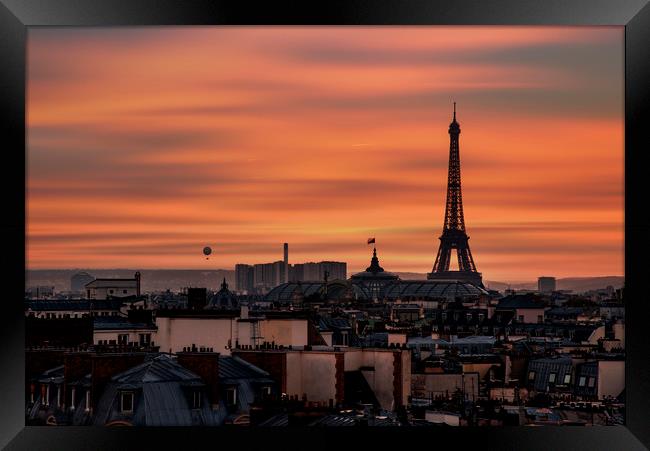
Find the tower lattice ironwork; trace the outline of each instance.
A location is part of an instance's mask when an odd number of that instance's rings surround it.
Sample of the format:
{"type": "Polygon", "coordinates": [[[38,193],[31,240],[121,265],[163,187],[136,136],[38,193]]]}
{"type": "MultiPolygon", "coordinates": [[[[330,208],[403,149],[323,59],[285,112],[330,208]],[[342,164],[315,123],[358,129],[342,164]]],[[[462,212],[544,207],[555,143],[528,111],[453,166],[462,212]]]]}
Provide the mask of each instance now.
{"type": "Polygon", "coordinates": [[[468,243],[469,237],[466,232],[462,201],[459,144],[460,126],[456,119],[456,103],[454,103],[453,119],[449,127],[450,145],[447,193],[444,224],[442,234],[439,238],[440,244],[432,271],[427,278],[431,279],[450,278],[471,280],[482,285],[481,276],[477,271],[468,243]],[[450,264],[453,249],[457,252],[458,271],[450,271],[450,264]]]}

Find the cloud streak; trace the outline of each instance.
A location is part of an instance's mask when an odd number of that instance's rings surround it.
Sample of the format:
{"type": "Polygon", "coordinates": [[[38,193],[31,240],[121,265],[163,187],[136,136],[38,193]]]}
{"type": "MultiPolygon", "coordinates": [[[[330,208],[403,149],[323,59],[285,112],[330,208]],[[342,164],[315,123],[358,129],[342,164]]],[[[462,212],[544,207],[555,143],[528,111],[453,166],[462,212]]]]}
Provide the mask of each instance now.
{"type": "Polygon", "coordinates": [[[30,29],[28,43],[27,253],[29,268],[62,267],[231,268],[236,263],[274,261],[281,258],[281,243],[289,241],[292,261],[345,260],[351,272],[366,268],[369,257],[365,238],[376,235],[383,266],[389,270],[427,272],[432,268],[444,212],[451,101],[458,101],[465,214],[475,260],[487,279],[527,279],[546,272],[561,276],[623,273],[623,28],[517,27],[203,27],[153,29],[30,29]],[[217,250],[207,263],[199,251],[207,243],[217,250]]]}

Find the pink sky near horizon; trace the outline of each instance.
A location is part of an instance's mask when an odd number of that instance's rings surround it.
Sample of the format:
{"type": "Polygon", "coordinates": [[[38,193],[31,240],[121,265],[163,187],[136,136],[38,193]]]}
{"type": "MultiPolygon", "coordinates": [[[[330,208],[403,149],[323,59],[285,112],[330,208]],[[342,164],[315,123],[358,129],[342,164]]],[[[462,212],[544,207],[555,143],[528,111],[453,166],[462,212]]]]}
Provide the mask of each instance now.
{"type": "Polygon", "coordinates": [[[237,263],[260,263],[282,259],[282,242],[290,242],[290,262],[346,260],[349,273],[365,269],[371,256],[365,239],[375,236],[381,264],[388,271],[430,272],[443,222],[452,102],[457,100],[465,218],[474,260],[484,279],[518,281],[545,275],[567,277],[623,274],[624,212],[623,27],[147,27],[110,29],[30,29],[28,37],[27,268],[159,268],[230,269],[237,263]],[[200,252],[206,244],[214,248],[209,261],[200,252]]]}

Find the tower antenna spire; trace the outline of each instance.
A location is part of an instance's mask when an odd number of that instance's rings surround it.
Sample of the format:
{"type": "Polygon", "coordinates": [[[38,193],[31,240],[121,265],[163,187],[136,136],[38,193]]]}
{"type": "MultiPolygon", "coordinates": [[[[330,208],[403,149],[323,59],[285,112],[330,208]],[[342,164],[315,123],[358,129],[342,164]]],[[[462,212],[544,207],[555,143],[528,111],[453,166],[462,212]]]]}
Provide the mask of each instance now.
{"type": "Polygon", "coordinates": [[[447,193],[444,223],[438,251],[433,267],[432,272],[428,274],[427,279],[450,280],[463,280],[483,287],[481,275],[477,270],[468,243],[469,237],[466,232],[461,191],[461,168],[459,150],[459,143],[460,127],[456,119],[456,102],[453,101],[453,120],[449,127],[450,142],[447,193]],[[452,270],[450,266],[452,253],[457,254],[458,270],[452,270]]]}

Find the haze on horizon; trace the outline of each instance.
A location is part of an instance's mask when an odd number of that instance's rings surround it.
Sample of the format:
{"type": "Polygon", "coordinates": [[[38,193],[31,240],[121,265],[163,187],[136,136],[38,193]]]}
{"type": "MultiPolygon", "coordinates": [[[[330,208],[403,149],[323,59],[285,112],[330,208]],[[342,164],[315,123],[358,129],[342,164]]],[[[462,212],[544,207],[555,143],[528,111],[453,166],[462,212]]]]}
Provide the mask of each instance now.
{"type": "Polygon", "coordinates": [[[443,223],[452,101],[458,102],[464,212],[472,253],[484,280],[524,281],[543,275],[572,278],[624,274],[624,193],[623,27],[469,27],[207,27],[30,29],[28,34],[27,157],[27,269],[80,268],[231,269],[237,263],[263,263],[282,259],[282,242],[290,243],[290,262],[330,260],[347,261],[349,273],[365,269],[371,256],[365,239],[375,236],[381,265],[388,271],[425,273],[431,271],[443,223]],[[214,252],[207,261],[200,250],[211,245],[214,252]]]}

